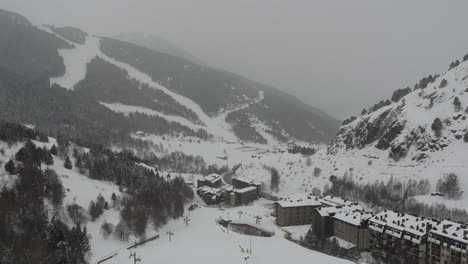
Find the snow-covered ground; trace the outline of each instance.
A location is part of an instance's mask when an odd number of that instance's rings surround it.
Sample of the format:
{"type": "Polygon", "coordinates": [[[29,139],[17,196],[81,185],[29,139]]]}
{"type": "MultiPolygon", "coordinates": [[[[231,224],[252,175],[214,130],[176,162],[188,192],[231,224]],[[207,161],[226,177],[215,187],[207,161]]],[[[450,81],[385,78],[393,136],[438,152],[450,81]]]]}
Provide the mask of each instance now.
{"type": "Polygon", "coordinates": [[[166,136],[162,136],[141,134],[132,134],[133,137],[147,141],[150,141],[163,147],[163,153],[162,154],[176,151],[180,151],[190,155],[197,155],[203,157],[207,164],[227,165],[231,167],[244,161],[252,159],[257,159],[258,157],[274,151],[273,147],[267,144],[243,143],[236,141],[232,142],[228,141],[212,140],[210,141],[200,140],[196,138],[178,138],[166,136]]]}
{"type": "Polygon", "coordinates": [[[261,200],[250,206],[221,209],[204,207],[198,208],[190,213],[190,220],[188,227],[182,220],[172,221],[159,231],[161,238],[130,251],[126,250],[120,251],[118,255],[108,263],[128,263],[130,252],[135,253],[141,258],[143,263],[150,261],[156,263],[185,263],[189,262],[213,264],[222,263],[246,263],[244,257],[248,257],[248,263],[266,264],[277,263],[281,260],[288,260],[294,263],[351,263],[351,262],[326,255],[307,249],[285,239],[282,231],[272,223],[273,217],[269,216],[270,209],[268,205],[269,201],[261,200]],[[239,234],[229,230],[217,224],[215,220],[220,217],[248,222],[255,223],[255,217],[259,215],[263,217],[259,225],[275,230],[275,235],[271,237],[258,237],[239,234]],[[168,231],[173,232],[172,242],[167,235],[168,231]],[[251,249],[252,254],[245,252],[251,249]],[[243,212],[239,218],[238,212],[243,212]]]}

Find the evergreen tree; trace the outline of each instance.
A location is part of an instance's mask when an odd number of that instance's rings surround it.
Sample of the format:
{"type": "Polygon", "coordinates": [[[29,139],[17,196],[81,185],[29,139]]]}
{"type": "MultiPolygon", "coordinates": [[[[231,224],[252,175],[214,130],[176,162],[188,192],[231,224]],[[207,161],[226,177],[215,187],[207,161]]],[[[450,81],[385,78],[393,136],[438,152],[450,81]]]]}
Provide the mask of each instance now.
{"type": "Polygon", "coordinates": [[[52,156],[50,151],[46,151],[45,162],[46,165],[50,165],[49,166],[54,164],[54,161],[53,156],[52,156]]]}
{"type": "Polygon", "coordinates": [[[468,130],[464,135],[464,141],[468,143],[468,130]]]}
{"type": "Polygon", "coordinates": [[[64,167],[67,169],[72,169],[72,167],[73,167],[70,159],[67,155],[67,157],[65,157],[64,167]]]}
{"type": "Polygon", "coordinates": [[[32,155],[29,150],[25,147],[22,147],[16,154],[15,156],[16,160],[20,161],[24,163],[32,160],[32,155]]]}
{"type": "Polygon", "coordinates": [[[13,161],[11,160],[9,160],[5,165],[5,169],[8,173],[13,174],[15,173],[15,165],[13,161]]]}
{"type": "Polygon", "coordinates": [[[58,150],[55,144],[51,147],[50,152],[51,154],[55,156],[59,155],[58,154],[58,150]]]}
{"type": "Polygon", "coordinates": [[[443,88],[447,86],[448,84],[447,80],[445,79],[443,79],[440,83],[439,88],[443,88]]]}

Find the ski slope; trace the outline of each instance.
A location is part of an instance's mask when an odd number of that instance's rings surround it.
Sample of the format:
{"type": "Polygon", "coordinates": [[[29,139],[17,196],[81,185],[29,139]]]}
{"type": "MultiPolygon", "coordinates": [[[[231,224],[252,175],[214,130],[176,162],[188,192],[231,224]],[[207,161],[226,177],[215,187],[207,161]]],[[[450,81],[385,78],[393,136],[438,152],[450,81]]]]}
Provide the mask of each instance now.
{"type": "MultiPolygon", "coordinates": [[[[85,78],[87,65],[93,58],[97,56],[114,65],[127,71],[130,78],[135,79],[150,86],[160,90],[172,97],[179,103],[194,111],[205,126],[204,128],[218,140],[237,141],[237,138],[233,132],[229,124],[225,123],[225,118],[229,113],[241,110],[252,104],[260,103],[264,98],[262,90],[257,98],[253,99],[246,103],[235,107],[231,109],[227,109],[216,116],[212,117],[208,116],[197,103],[188,98],[174,92],[155,81],[147,74],[140,71],[128,64],[116,60],[104,54],[100,49],[100,38],[93,36],[87,36],[86,42],[82,45],[70,42],[44,26],[39,27],[75,46],[71,49],[65,49],[59,50],[59,54],[63,57],[66,71],[64,75],[59,77],[51,78],[49,82],[57,84],[68,89],[73,89],[76,84],[85,78]]],[[[147,109],[135,108],[138,106],[131,106],[123,105],[118,102],[105,105],[116,112],[127,114],[131,112],[148,112],[147,109]]],[[[150,114],[157,115],[171,121],[176,121],[189,127],[194,128],[194,124],[187,120],[171,116],[163,115],[160,113],[151,112],[150,114]]]]}

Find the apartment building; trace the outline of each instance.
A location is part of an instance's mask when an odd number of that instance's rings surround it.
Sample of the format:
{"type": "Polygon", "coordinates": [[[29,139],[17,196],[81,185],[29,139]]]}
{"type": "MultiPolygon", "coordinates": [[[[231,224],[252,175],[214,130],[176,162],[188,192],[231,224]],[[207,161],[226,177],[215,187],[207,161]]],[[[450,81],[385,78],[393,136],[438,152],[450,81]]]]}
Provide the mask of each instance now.
{"type": "Polygon", "coordinates": [[[429,264],[468,264],[468,258],[467,254],[468,246],[468,229],[467,225],[445,220],[432,228],[429,234],[429,264]]]}
{"type": "Polygon", "coordinates": [[[277,217],[276,221],[279,226],[303,225],[312,223],[312,214],[314,210],[322,205],[320,198],[310,195],[299,194],[282,199],[276,203],[276,213],[277,217]]]}
{"type": "Polygon", "coordinates": [[[368,226],[368,221],[374,215],[370,212],[368,212],[361,210],[353,210],[351,211],[345,211],[338,213],[333,216],[334,224],[334,236],[341,239],[346,241],[354,245],[359,249],[365,250],[369,249],[370,233],[368,226]]]}
{"type": "Polygon", "coordinates": [[[389,263],[402,264],[406,263],[417,264],[423,264],[428,263],[428,235],[431,228],[437,224],[434,220],[391,211],[384,211],[370,218],[368,224],[370,235],[370,249],[375,256],[385,260],[389,263]]]}

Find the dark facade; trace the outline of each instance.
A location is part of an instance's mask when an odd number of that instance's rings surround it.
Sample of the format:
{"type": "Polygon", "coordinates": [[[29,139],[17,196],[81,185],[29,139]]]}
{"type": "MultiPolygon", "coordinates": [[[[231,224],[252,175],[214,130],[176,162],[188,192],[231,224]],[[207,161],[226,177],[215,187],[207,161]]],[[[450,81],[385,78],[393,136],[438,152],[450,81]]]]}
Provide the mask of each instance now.
{"type": "Polygon", "coordinates": [[[369,220],[370,242],[370,249],[375,257],[379,258],[389,263],[404,264],[424,264],[428,263],[428,233],[434,223],[432,220],[418,217],[406,214],[402,214],[395,212],[387,211],[374,216],[369,220]]]}
{"type": "Polygon", "coordinates": [[[254,186],[250,186],[242,189],[236,189],[234,190],[230,193],[231,197],[231,204],[234,205],[243,205],[248,204],[252,202],[257,199],[258,199],[258,188],[254,186]]]}

